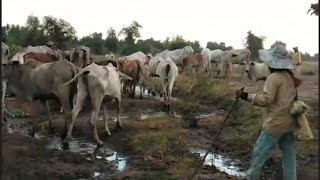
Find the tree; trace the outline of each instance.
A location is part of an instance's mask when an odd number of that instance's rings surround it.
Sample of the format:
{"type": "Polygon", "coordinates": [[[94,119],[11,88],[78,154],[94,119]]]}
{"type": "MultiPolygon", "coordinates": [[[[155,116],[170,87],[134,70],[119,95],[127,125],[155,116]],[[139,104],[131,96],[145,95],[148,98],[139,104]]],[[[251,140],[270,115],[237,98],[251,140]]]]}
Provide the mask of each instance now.
{"type": "Polygon", "coordinates": [[[308,15],[310,11],[311,12],[310,15],[314,15],[319,16],[319,2],[311,4],[310,8],[307,12],[308,15]]]}
{"type": "Polygon", "coordinates": [[[263,49],[263,39],[256,36],[251,32],[251,30],[247,32],[247,35],[245,43],[245,47],[249,49],[251,52],[251,57],[254,59],[258,59],[259,57],[258,51],[259,49],[263,49]]]}
{"type": "Polygon", "coordinates": [[[25,35],[23,38],[23,45],[25,46],[30,45],[34,46],[39,45],[41,45],[45,43],[46,39],[44,35],[42,28],[41,30],[41,25],[39,20],[38,17],[30,15],[29,15],[27,19],[27,21],[25,27],[26,30],[25,35]]]}
{"type": "Polygon", "coordinates": [[[180,35],[177,35],[176,37],[175,35],[169,43],[169,45],[168,49],[171,50],[179,49],[184,47],[188,45],[188,44],[184,38],[180,35]]]}
{"type": "Polygon", "coordinates": [[[231,46],[226,47],[225,43],[224,42],[220,42],[219,45],[217,42],[213,42],[209,41],[210,42],[207,42],[206,48],[210,49],[211,50],[220,49],[224,51],[226,50],[230,50],[234,48],[231,46]]]}
{"type": "Polygon", "coordinates": [[[119,41],[117,37],[116,31],[111,27],[112,28],[109,28],[107,32],[107,36],[105,40],[105,46],[109,52],[113,52],[113,53],[117,52],[119,44],[119,41]]]}
{"type": "Polygon", "coordinates": [[[51,16],[45,16],[43,19],[42,29],[44,30],[44,33],[50,40],[54,41],[58,48],[60,48],[64,49],[68,48],[66,42],[71,41],[76,38],[76,32],[74,28],[70,25],[70,23],[62,19],[59,19],[59,20],[51,16]]]}
{"type": "Polygon", "coordinates": [[[196,40],[197,41],[192,42],[188,42],[188,46],[189,45],[193,48],[194,52],[199,53],[200,53],[202,49],[200,45],[200,42],[196,40]]]}
{"type": "Polygon", "coordinates": [[[281,41],[276,41],[270,46],[270,50],[271,49],[278,45],[282,45],[286,47],[286,43],[285,43],[281,41]]]}
{"type": "Polygon", "coordinates": [[[130,45],[134,45],[136,39],[141,37],[139,30],[139,28],[143,28],[142,27],[137,21],[133,21],[129,26],[125,27],[124,27],[120,30],[119,35],[124,35],[125,37],[125,42],[126,42],[130,45]]]}

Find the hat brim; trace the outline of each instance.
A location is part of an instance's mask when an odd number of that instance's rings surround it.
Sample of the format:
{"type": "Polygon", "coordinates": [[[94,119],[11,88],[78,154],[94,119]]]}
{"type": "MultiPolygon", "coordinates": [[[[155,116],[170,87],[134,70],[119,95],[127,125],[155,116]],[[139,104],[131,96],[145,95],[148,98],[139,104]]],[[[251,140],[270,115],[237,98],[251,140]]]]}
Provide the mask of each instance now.
{"type": "Polygon", "coordinates": [[[274,56],[273,57],[272,51],[264,50],[260,49],[262,50],[259,50],[259,58],[263,61],[270,67],[274,69],[294,69],[292,62],[292,61],[289,57],[285,58],[281,58],[274,56]]]}

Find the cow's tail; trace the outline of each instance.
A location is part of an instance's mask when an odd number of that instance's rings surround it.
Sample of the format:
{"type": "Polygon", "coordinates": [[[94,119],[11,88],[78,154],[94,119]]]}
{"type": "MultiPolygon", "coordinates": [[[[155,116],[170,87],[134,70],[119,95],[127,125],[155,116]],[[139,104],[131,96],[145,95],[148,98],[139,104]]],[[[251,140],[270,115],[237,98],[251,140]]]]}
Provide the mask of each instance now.
{"type": "Polygon", "coordinates": [[[141,62],[139,61],[137,61],[138,69],[138,74],[141,73],[144,78],[147,79],[147,77],[148,79],[147,74],[145,74],[145,72],[143,68],[144,68],[141,62]]]}
{"type": "Polygon", "coordinates": [[[137,82],[141,79],[139,79],[140,75],[140,72],[142,75],[142,69],[138,60],[136,60],[137,68],[136,80],[137,82]]]}
{"type": "Polygon", "coordinates": [[[168,83],[168,81],[169,73],[171,68],[170,64],[167,64],[165,67],[165,75],[166,77],[165,78],[168,83]]]}
{"type": "Polygon", "coordinates": [[[80,72],[77,73],[72,79],[65,83],[63,84],[66,85],[67,85],[75,81],[75,79],[76,81],[78,77],[84,74],[88,74],[90,71],[82,69],[81,68],[80,72]]]}

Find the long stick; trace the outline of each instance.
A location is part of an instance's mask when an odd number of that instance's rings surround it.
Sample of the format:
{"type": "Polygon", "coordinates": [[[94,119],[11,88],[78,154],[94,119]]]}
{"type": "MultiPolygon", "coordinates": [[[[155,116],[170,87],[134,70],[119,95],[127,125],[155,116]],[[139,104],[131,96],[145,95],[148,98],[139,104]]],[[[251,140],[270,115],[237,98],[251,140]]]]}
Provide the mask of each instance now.
{"type": "Polygon", "coordinates": [[[198,172],[202,167],[203,163],[204,163],[207,156],[214,146],[214,144],[219,135],[220,135],[221,131],[224,127],[230,115],[238,101],[239,98],[236,98],[236,100],[233,104],[231,108],[223,122],[221,126],[216,134],[213,139],[213,142],[202,159],[202,160],[199,165],[194,171],[190,178],[188,179],[192,180],[194,176],[195,176],[199,173],[198,172]]]}

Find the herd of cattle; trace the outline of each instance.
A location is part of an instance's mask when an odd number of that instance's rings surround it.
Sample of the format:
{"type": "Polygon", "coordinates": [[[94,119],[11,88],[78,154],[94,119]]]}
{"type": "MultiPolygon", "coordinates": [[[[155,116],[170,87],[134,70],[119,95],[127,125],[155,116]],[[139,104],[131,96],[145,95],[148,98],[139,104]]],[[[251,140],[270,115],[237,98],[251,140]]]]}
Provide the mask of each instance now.
{"type": "MultiPolygon", "coordinates": [[[[10,91],[15,95],[16,99],[32,102],[38,100],[46,103],[48,112],[50,117],[50,112],[48,101],[50,99],[58,98],[65,118],[65,129],[64,142],[69,142],[71,139],[71,135],[74,122],[82,108],[87,97],[90,99],[90,105],[92,109],[90,124],[93,126],[94,138],[97,144],[103,144],[99,138],[96,127],[96,120],[102,103],[103,105],[103,118],[107,134],[111,135],[107,123],[107,107],[105,102],[117,102],[117,128],[121,128],[120,113],[121,93],[128,93],[130,97],[134,98],[136,86],[140,86],[140,98],[144,88],[149,88],[153,91],[152,87],[146,87],[146,81],[150,78],[157,78],[161,80],[162,88],[162,94],[166,110],[170,112],[171,100],[171,93],[175,82],[178,76],[180,66],[182,72],[194,74],[196,70],[207,75],[213,75],[215,71],[218,76],[231,76],[232,70],[235,65],[243,67],[242,75],[247,71],[249,79],[255,81],[267,77],[270,72],[265,64],[261,63],[251,62],[250,58],[251,54],[250,49],[236,49],[223,51],[218,49],[212,51],[206,48],[200,53],[195,53],[191,46],[187,46],[181,49],[177,49],[172,51],[165,50],[153,56],[139,51],[130,55],[116,58],[115,54],[107,54],[104,61],[95,62],[90,53],[90,48],[85,46],[78,46],[69,51],[53,50],[45,46],[29,46],[22,52],[18,52],[9,59],[9,48],[6,44],[2,42],[2,58],[3,74],[2,78],[10,91]]],[[[36,130],[37,124],[33,125],[33,134],[36,130]]],[[[49,125],[52,129],[52,124],[49,116],[49,125]]],[[[3,95],[2,103],[5,97],[3,95]]],[[[2,92],[6,92],[5,88],[2,92]]]]}

